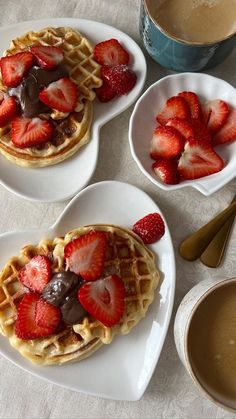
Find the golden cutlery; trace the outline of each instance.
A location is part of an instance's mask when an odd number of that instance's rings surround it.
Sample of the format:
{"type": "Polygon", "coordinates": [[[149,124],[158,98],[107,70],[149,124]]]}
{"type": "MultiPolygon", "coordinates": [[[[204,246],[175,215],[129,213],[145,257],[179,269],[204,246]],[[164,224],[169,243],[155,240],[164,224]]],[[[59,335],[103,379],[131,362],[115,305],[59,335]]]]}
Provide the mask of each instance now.
{"type": "MultiPolygon", "coordinates": [[[[207,266],[210,267],[214,268],[220,265],[221,262],[225,251],[226,246],[230,233],[233,224],[235,219],[236,213],[234,213],[226,222],[221,228],[209,244],[205,250],[202,254],[200,258],[201,262],[207,266]]],[[[231,203],[236,202],[236,194],[235,196],[231,203]]]]}
{"type": "Polygon", "coordinates": [[[202,227],[196,232],[190,236],[182,242],[179,248],[179,252],[182,257],[187,260],[191,261],[195,260],[200,257],[209,244],[217,233],[225,223],[236,211],[236,201],[232,203],[212,220],[202,227]]]}

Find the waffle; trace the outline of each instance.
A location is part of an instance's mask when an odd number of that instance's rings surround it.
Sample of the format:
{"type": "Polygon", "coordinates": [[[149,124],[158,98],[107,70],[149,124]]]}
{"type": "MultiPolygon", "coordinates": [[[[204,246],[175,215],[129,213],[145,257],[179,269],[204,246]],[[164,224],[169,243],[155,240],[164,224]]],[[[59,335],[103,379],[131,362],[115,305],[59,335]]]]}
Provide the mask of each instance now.
{"type": "MultiPolygon", "coordinates": [[[[4,55],[12,55],[27,50],[29,46],[40,44],[46,46],[52,45],[60,47],[64,53],[64,59],[62,65],[67,69],[70,79],[77,85],[78,91],[78,102],[74,112],[70,114],[52,110],[51,112],[39,115],[43,119],[49,119],[53,123],[55,132],[52,140],[42,146],[38,146],[21,149],[13,144],[11,140],[11,125],[0,128],[0,153],[2,154],[13,163],[25,167],[41,167],[55,164],[60,162],[71,156],[82,146],[89,141],[91,122],[92,124],[92,103],[95,98],[95,94],[94,89],[102,86],[102,80],[100,77],[100,67],[93,59],[93,48],[87,39],[74,29],[66,27],[60,28],[45,28],[38,32],[29,32],[20,37],[13,40],[9,48],[4,53],[4,55]]],[[[0,78],[0,91],[6,92],[6,88],[0,78]]]]}
{"type": "Polygon", "coordinates": [[[133,232],[120,227],[109,225],[94,225],[79,228],[70,232],[63,238],[58,237],[53,240],[42,240],[37,246],[29,245],[21,249],[18,257],[11,258],[7,263],[0,276],[0,332],[9,339],[12,346],[33,363],[46,365],[53,364],[61,364],[69,361],[80,360],[90,355],[104,344],[111,343],[115,335],[128,333],[145,315],[154,298],[155,290],[159,281],[159,273],[155,265],[154,255],[133,232]],[[125,286],[125,310],[120,322],[112,327],[107,327],[88,314],[80,323],[73,326],[64,326],[60,332],[46,338],[31,340],[22,340],[16,337],[14,330],[14,325],[17,315],[17,305],[26,291],[18,280],[18,272],[32,257],[39,254],[49,256],[52,261],[52,269],[54,273],[65,269],[64,250],[65,245],[75,238],[87,233],[92,230],[98,230],[106,232],[108,239],[108,244],[103,275],[118,274],[122,279],[125,286]]]}
{"type": "Polygon", "coordinates": [[[73,112],[66,118],[60,121],[53,122],[54,128],[54,134],[52,140],[42,145],[26,148],[17,148],[11,141],[10,126],[0,129],[0,153],[13,163],[23,167],[43,167],[59,163],[71,156],[90,140],[90,131],[93,111],[91,102],[87,101],[80,112],[73,112]]]}

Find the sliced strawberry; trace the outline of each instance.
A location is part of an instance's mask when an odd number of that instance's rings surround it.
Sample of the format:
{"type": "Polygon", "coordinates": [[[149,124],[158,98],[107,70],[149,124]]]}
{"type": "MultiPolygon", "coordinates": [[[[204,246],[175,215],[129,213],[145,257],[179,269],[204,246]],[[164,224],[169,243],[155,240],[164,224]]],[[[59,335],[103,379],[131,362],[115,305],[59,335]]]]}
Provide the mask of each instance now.
{"type": "Polygon", "coordinates": [[[155,242],[158,240],[164,235],[165,231],[165,225],[163,220],[160,214],[156,213],[150,213],[139,220],[133,225],[132,230],[142,239],[145,244],[150,244],[155,242]]]}
{"type": "Polygon", "coordinates": [[[0,61],[0,65],[2,76],[3,81],[6,86],[11,87],[15,87],[19,85],[23,79],[24,76],[26,75],[33,64],[33,60],[34,58],[31,52],[21,52],[14,55],[2,57],[0,61]]]}
{"type": "Polygon", "coordinates": [[[207,141],[210,143],[211,143],[212,139],[211,133],[201,120],[195,119],[191,119],[190,122],[192,126],[194,134],[193,137],[197,139],[207,141]]]}
{"type": "Polygon", "coordinates": [[[226,122],[222,128],[216,134],[213,138],[213,142],[212,142],[214,146],[234,141],[236,140],[236,109],[232,109],[234,110],[231,110],[226,122]]]}
{"type": "Polygon", "coordinates": [[[108,327],[115,325],[119,322],[124,312],[125,304],[125,291],[124,284],[121,278],[116,275],[112,275],[105,278],[92,282],[88,282],[81,286],[78,292],[78,298],[81,304],[85,309],[88,313],[108,327]]]}
{"type": "Polygon", "coordinates": [[[96,231],[92,231],[70,242],[65,246],[64,253],[66,260],[66,264],[67,268],[78,275],[80,275],[86,280],[94,280],[98,279],[101,275],[103,271],[104,267],[105,255],[107,244],[107,237],[104,232],[96,231]]]}
{"type": "Polygon", "coordinates": [[[2,91],[0,91],[0,105],[2,103],[5,98],[4,92],[2,91]]]}
{"type": "Polygon", "coordinates": [[[51,108],[58,110],[62,112],[72,112],[75,108],[77,104],[78,96],[78,90],[76,84],[72,82],[69,78],[63,78],[51,83],[40,92],[39,97],[41,101],[51,108]]]}
{"type": "Polygon", "coordinates": [[[125,65],[117,65],[112,67],[107,67],[109,66],[104,67],[102,72],[103,78],[111,88],[114,91],[119,95],[124,95],[128,93],[132,90],[136,83],[137,79],[135,72],[130,69],[125,65]]]}
{"type": "Polygon", "coordinates": [[[28,293],[25,294],[18,307],[17,313],[17,317],[15,325],[15,332],[17,337],[21,339],[26,340],[41,338],[48,336],[54,333],[55,329],[51,327],[44,327],[38,326],[35,319],[36,305],[40,299],[40,295],[35,293],[28,293]]]}
{"type": "Polygon", "coordinates": [[[182,119],[178,118],[172,118],[170,119],[169,119],[166,125],[166,126],[170,126],[176,129],[185,139],[186,141],[189,137],[193,137],[194,135],[193,127],[192,127],[191,123],[187,120],[182,119]]]}
{"type": "Polygon", "coordinates": [[[116,92],[110,87],[106,81],[104,81],[102,86],[96,89],[96,93],[100,102],[108,102],[113,99],[116,95],[116,92]]]}
{"type": "Polygon", "coordinates": [[[28,118],[20,117],[16,117],[12,122],[12,142],[18,147],[22,148],[29,147],[45,143],[51,139],[53,134],[53,125],[49,121],[43,120],[37,117],[32,119],[28,118]]]}
{"type": "Polygon", "coordinates": [[[166,159],[160,159],[153,163],[152,167],[155,173],[161,180],[163,182],[166,184],[178,184],[179,182],[179,174],[177,170],[177,164],[175,161],[166,159]]]}
{"type": "Polygon", "coordinates": [[[63,51],[58,47],[54,46],[34,45],[30,47],[31,54],[32,53],[33,54],[39,66],[46,69],[53,69],[63,61],[64,55],[63,51]]]}
{"type": "Polygon", "coordinates": [[[186,101],[190,109],[191,117],[191,118],[196,119],[201,119],[202,115],[201,106],[198,96],[197,97],[196,93],[189,91],[183,91],[178,94],[178,96],[183,97],[186,101]]]}
{"type": "Polygon", "coordinates": [[[172,118],[189,119],[190,117],[190,110],[188,105],[186,101],[183,97],[178,96],[174,96],[170,98],[169,98],[166,103],[164,107],[161,111],[156,117],[156,119],[161,125],[165,125],[171,117],[172,118]]]}
{"type": "Polygon", "coordinates": [[[214,100],[212,100],[207,102],[203,104],[203,119],[206,123],[207,121],[207,127],[211,133],[215,133],[220,130],[226,121],[230,112],[228,104],[225,101],[218,99],[214,100]]]}
{"type": "Polygon", "coordinates": [[[13,118],[15,118],[19,111],[19,107],[17,102],[14,97],[7,97],[5,100],[4,98],[0,105],[0,127],[2,127],[9,123],[13,118]]]}
{"type": "Polygon", "coordinates": [[[220,156],[216,153],[211,145],[206,141],[192,138],[186,141],[184,151],[179,161],[178,166],[178,170],[181,175],[184,179],[195,179],[200,178],[220,171],[224,168],[224,163],[220,156]]]}
{"type": "Polygon", "coordinates": [[[175,128],[168,126],[158,126],[154,131],[153,137],[152,137],[151,141],[150,154],[151,158],[156,160],[160,158],[164,158],[169,159],[176,157],[180,154],[184,147],[184,140],[182,136],[175,128]]]}
{"type": "Polygon", "coordinates": [[[37,325],[43,327],[48,327],[52,328],[56,330],[61,320],[61,312],[59,308],[47,302],[42,298],[41,298],[37,301],[36,305],[35,314],[35,320],[37,325]]]}
{"type": "Polygon", "coordinates": [[[127,51],[121,45],[118,40],[114,39],[110,39],[105,41],[104,41],[96,45],[94,49],[94,58],[99,64],[104,65],[113,66],[120,65],[122,64],[127,65],[129,61],[129,55],[127,51]]]}
{"type": "Polygon", "coordinates": [[[19,272],[19,279],[21,283],[32,291],[35,292],[41,293],[46,285],[49,281],[51,276],[51,264],[49,258],[45,256],[37,255],[32,258],[19,272]]]}

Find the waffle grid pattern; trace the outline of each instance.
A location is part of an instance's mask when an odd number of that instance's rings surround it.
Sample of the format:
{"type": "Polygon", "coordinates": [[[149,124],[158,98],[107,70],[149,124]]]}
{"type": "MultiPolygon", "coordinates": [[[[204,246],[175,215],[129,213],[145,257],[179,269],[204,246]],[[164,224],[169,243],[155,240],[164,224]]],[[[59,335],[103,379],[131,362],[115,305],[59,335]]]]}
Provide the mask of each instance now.
{"type": "Polygon", "coordinates": [[[53,240],[43,240],[36,246],[30,245],[26,246],[20,251],[19,256],[9,259],[0,276],[0,330],[2,334],[8,337],[11,344],[16,349],[25,357],[34,363],[47,365],[52,364],[59,364],[70,361],[82,359],[90,355],[102,345],[111,343],[115,335],[128,333],[145,315],[148,308],[154,298],[155,290],[159,281],[159,273],[155,265],[154,256],[143,244],[139,238],[131,232],[116,226],[96,225],[79,228],[70,232],[64,238],[58,237],[53,240]],[[66,244],[75,238],[87,233],[92,230],[100,230],[106,232],[108,239],[108,246],[103,276],[115,273],[123,278],[126,290],[125,305],[125,312],[120,322],[111,328],[105,326],[97,320],[88,315],[81,323],[70,327],[63,328],[56,334],[45,338],[26,341],[17,338],[14,332],[14,325],[17,313],[17,305],[25,292],[25,288],[18,282],[18,272],[32,257],[39,254],[48,256],[52,262],[52,272],[54,273],[65,269],[64,248],[66,244]]]}
{"type": "MultiPolygon", "coordinates": [[[[54,126],[54,135],[51,141],[43,145],[21,149],[13,144],[11,140],[11,125],[0,128],[0,153],[13,163],[25,167],[42,167],[56,164],[71,156],[89,141],[93,110],[93,101],[95,97],[94,89],[99,87],[103,84],[100,75],[100,67],[93,59],[93,49],[89,41],[85,38],[77,31],[71,28],[65,27],[60,28],[45,28],[38,32],[29,32],[22,36],[13,40],[9,49],[5,51],[4,55],[13,55],[26,49],[31,45],[41,44],[48,46],[52,45],[61,47],[64,52],[64,60],[62,64],[67,68],[70,77],[76,84],[78,88],[78,102],[74,113],[69,114],[53,110],[50,113],[40,114],[41,119],[50,119],[54,126]]],[[[6,93],[6,89],[0,78],[0,90],[6,93]]]]}
{"type": "Polygon", "coordinates": [[[49,27],[37,32],[31,31],[20,37],[13,40],[8,50],[6,50],[5,55],[15,54],[26,49],[33,44],[35,45],[54,46],[60,47],[64,53],[64,59],[63,63],[69,72],[69,75],[74,82],[78,85],[79,97],[81,99],[93,101],[95,97],[93,89],[101,86],[102,82],[100,75],[100,66],[93,60],[93,48],[87,38],[83,37],[79,32],[71,28],[67,27],[53,28],[49,27]]]}

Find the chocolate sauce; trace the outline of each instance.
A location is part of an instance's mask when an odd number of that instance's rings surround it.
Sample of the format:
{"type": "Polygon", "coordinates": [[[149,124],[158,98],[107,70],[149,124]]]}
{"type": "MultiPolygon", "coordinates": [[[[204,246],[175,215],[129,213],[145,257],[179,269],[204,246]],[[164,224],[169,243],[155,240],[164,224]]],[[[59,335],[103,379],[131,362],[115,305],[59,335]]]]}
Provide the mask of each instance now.
{"type": "Polygon", "coordinates": [[[62,315],[64,322],[70,325],[76,324],[80,322],[86,315],[86,311],[85,310],[80,303],[77,296],[80,286],[77,287],[77,288],[73,290],[70,294],[66,296],[64,302],[60,307],[62,315]]]}
{"type": "Polygon", "coordinates": [[[64,322],[70,325],[76,324],[86,316],[86,312],[78,300],[77,295],[79,289],[83,282],[82,278],[78,276],[74,273],[69,271],[63,271],[53,275],[53,276],[49,283],[45,287],[42,295],[45,300],[51,304],[55,305],[61,309],[62,317],[64,322]]]}
{"type": "Polygon", "coordinates": [[[64,67],[60,66],[53,70],[48,70],[35,66],[30,69],[30,70],[27,76],[23,80],[21,84],[14,88],[10,88],[8,92],[10,96],[15,96],[19,102],[21,107],[22,113],[24,117],[32,118],[42,113],[50,112],[52,110],[50,108],[40,101],[39,96],[40,91],[42,88],[47,86],[51,83],[60,79],[64,77],[68,77],[68,71],[64,67]]]}

